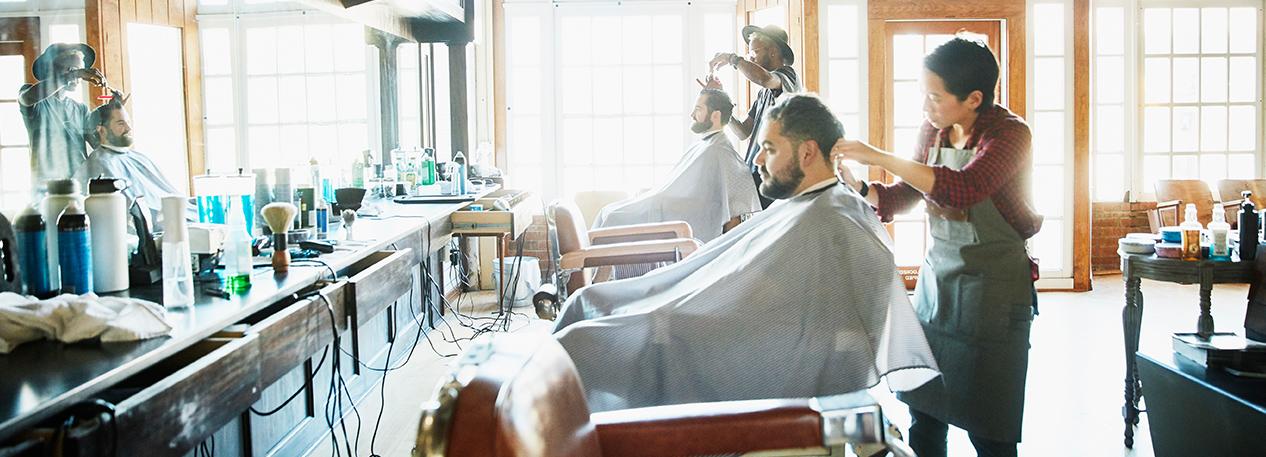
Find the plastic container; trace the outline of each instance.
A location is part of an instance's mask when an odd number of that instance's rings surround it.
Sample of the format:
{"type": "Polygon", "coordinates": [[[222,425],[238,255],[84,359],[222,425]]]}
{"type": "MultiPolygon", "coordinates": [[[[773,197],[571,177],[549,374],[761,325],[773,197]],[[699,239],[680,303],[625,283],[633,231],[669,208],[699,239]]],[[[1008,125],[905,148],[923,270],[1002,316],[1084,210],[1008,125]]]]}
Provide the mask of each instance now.
{"type": "Polygon", "coordinates": [[[251,243],[252,239],[246,227],[245,218],[242,212],[230,208],[229,216],[228,233],[225,240],[223,260],[226,281],[225,290],[236,292],[247,290],[251,287],[251,276],[253,272],[253,260],[251,243]]]}
{"type": "Polygon", "coordinates": [[[127,198],[121,193],[127,186],[127,180],[115,178],[96,178],[90,180],[88,187],[89,195],[85,201],[85,211],[91,224],[93,279],[93,288],[95,292],[114,292],[129,289],[128,259],[129,255],[127,228],[127,198]]]}
{"type": "Polygon", "coordinates": [[[168,308],[187,308],[194,303],[192,263],[188,234],[187,222],[184,216],[185,198],[176,196],[162,198],[162,204],[165,222],[162,243],[162,261],[163,305],[168,308]]]}
{"type": "Polygon", "coordinates": [[[1182,232],[1183,260],[1201,260],[1200,234],[1203,228],[1197,218],[1197,210],[1195,204],[1186,204],[1184,220],[1180,226],[1182,232]]]}
{"type": "Polygon", "coordinates": [[[48,229],[44,219],[37,209],[37,205],[33,204],[27,207],[17,218],[13,226],[18,250],[20,270],[23,272],[22,279],[27,293],[41,299],[50,298],[56,295],[58,291],[50,280],[48,274],[48,262],[46,233],[48,229]]]}
{"type": "Polygon", "coordinates": [[[1168,243],[1182,244],[1182,231],[1180,227],[1174,226],[1172,227],[1162,227],[1160,230],[1161,241],[1168,243]]]}
{"type": "Polygon", "coordinates": [[[80,192],[80,186],[78,182],[73,180],[52,180],[47,183],[48,194],[44,199],[41,206],[41,212],[48,227],[46,234],[48,278],[51,284],[60,285],[60,275],[57,222],[60,215],[71,201],[79,203],[81,208],[85,198],[80,192]]]}
{"type": "Polygon", "coordinates": [[[505,283],[503,279],[500,259],[494,259],[492,267],[492,280],[494,284],[503,284],[505,300],[514,307],[530,306],[533,294],[541,286],[541,275],[538,259],[531,257],[508,257],[504,259],[505,271],[505,283]]]}
{"type": "Polygon", "coordinates": [[[1219,205],[1215,205],[1213,215],[1213,219],[1208,228],[1211,233],[1212,241],[1210,248],[1209,259],[1216,261],[1230,261],[1231,259],[1228,241],[1228,236],[1230,229],[1230,224],[1225,221],[1225,210],[1219,205]]]}
{"type": "Polygon", "coordinates": [[[92,242],[89,218],[84,212],[81,203],[77,201],[70,201],[57,220],[58,254],[61,277],[61,293],[75,294],[79,295],[94,292],[93,281],[93,269],[91,251],[92,242]]]}
{"type": "Polygon", "coordinates": [[[1119,239],[1119,249],[1123,252],[1129,254],[1138,254],[1143,255],[1155,253],[1155,241],[1141,238],[1131,238],[1127,237],[1119,239]]]}
{"type": "Polygon", "coordinates": [[[1252,192],[1247,190],[1242,192],[1243,201],[1240,208],[1238,230],[1239,228],[1239,249],[1241,261],[1254,259],[1256,254],[1259,237],[1258,233],[1260,228],[1258,214],[1256,208],[1250,199],[1252,192]]]}

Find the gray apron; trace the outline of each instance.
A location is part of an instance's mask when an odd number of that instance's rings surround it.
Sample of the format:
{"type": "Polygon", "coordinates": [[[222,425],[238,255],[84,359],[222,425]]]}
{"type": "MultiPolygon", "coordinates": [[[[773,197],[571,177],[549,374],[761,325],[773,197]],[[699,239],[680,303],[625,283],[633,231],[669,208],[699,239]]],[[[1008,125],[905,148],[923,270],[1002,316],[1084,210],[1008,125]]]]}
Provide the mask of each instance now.
{"type": "MultiPolygon", "coordinates": [[[[968,208],[943,208],[925,197],[933,241],[923,262],[914,296],[915,309],[943,376],[912,391],[898,394],[898,398],[913,408],[981,437],[1004,442],[1020,442],[1031,321],[1033,316],[1033,289],[1030,266],[1023,239],[1004,219],[990,197],[968,208]]],[[[975,155],[974,151],[940,147],[939,134],[937,144],[929,150],[927,164],[945,166],[955,170],[963,168],[975,155]]]]}

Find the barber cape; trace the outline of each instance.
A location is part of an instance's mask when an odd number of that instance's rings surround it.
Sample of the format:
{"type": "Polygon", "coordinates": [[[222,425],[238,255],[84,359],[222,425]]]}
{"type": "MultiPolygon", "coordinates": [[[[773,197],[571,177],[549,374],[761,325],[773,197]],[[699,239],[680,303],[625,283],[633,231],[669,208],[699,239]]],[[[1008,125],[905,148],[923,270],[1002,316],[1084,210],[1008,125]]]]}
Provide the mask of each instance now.
{"type": "Polygon", "coordinates": [[[103,145],[92,151],[76,175],[76,179],[86,188],[88,180],[101,176],[117,178],[126,178],[130,183],[123,193],[131,203],[138,195],[146,197],[146,202],[155,216],[162,211],[162,197],[183,195],[160,171],[150,158],[132,148],[117,148],[103,145]]]}
{"type": "Polygon", "coordinates": [[[597,284],[581,289],[567,301],[554,331],[576,364],[592,410],[599,411],[657,405],[768,398],[797,398],[842,394],[873,387],[885,376],[891,390],[910,390],[937,376],[937,367],[895,266],[889,238],[872,209],[848,186],[833,184],[775,204],[680,262],[636,278],[597,284]]]}
{"type": "Polygon", "coordinates": [[[687,221],[692,228],[694,237],[706,243],[721,235],[723,225],[735,216],[760,210],[760,204],[751,175],[724,133],[718,131],[707,134],[690,147],[663,185],[638,197],[607,205],[595,219],[594,228],[672,221],[687,221]]]}

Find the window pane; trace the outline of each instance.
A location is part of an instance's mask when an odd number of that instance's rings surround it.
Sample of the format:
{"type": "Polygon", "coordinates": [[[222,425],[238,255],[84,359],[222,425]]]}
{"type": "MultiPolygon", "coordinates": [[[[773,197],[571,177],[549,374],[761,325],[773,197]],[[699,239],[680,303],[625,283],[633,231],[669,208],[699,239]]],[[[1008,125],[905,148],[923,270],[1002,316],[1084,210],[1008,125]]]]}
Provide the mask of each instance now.
{"type": "Polygon", "coordinates": [[[203,69],[204,75],[228,75],[231,71],[231,60],[229,34],[228,30],[224,28],[201,28],[202,39],[200,46],[203,62],[203,69]]]}
{"type": "Polygon", "coordinates": [[[1095,73],[1096,80],[1093,88],[1097,103],[1122,103],[1124,95],[1123,88],[1125,76],[1123,64],[1124,58],[1120,56],[1097,57],[1095,73]]]}
{"type": "Polygon", "coordinates": [[[363,71],[365,67],[366,53],[365,54],[364,26],[357,24],[339,24],[331,27],[333,33],[335,70],[345,72],[363,71]]]}
{"type": "Polygon", "coordinates": [[[237,160],[236,141],[233,128],[208,128],[206,132],[204,156],[205,154],[205,167],[212,170],[233,170],[237,168],[237,160]]]}
{"type": "Polygon", "coordinates": [[[893,224],[894,236],[893,254],[895,262],[900,266],[920,266],[923,260],[925,235],[924,230],[924,221],[915,222],[897,222],[893,224]]]}
{"type": "Polygon", "coordinates": [[[1254,106],[1229,106],[1228,126],[1229,128],[1228,149],[1232,151],[1251,151],[1256,150],[1258,117],[1254,106]]]}
{"type": "Polygon", "coordinates": [[[916,142],[919,128],[896,128],[894,131],[894,152],[897,156],[909,159],[912,159],[915,153],[916,142]]]}
{"type": "MultiPolygon", "coordinates": [[[[577,119],[564,119],[562,123],[562,133],[561,138],[564,163],[571,165],[589,164],[593,162],[593,153],[595,149],[593,120],[585,118],[577,119]]],[[[619,154],[619,143],[615,143],[604,149],[600,150],[602,154],[610,153],[613,148],[619,154]]]]}
{"type": "Polygon", "coordinates": [[[1062,220],[1048,220],[1043,223],[1042,230],[1033,236],[1030,243],[1034,257],[1038,259],[1040,271],[1058,271],[1064,269],[1064,233],[1062,220]]]}
{"type": "Polygon", "coordinates": [[[278,111],[277,100],[278,95],[276,78],[270,77],[257,78],[248,78],[247,85],[247,96],[248,120],[251,124],[272,123],[277,122],[278,111]]]}
{"type": "Polygon", "coordinates": [[[677,163],[686,147],[685,134],[688,130],[685,116],[655,116],[654,121],[654,134],[655,142],[654,146],[656,163],[662,165],[671,165],[677,163]]]}
{"type": "Polygon", "coordinates": [[[1254,159],[1252,154],[1230,154],[1228,160],[1228,179],[1253,179],[1255,172],[1254,159]]]}
{"type": "Polygon", "coordinates": [[[827,55],[831,58],[845,58],[858,56],[858,39],[856,29],[860,23],[858,19],[858,9],[856,5],[827,5],[828,37],[829,42],[827,55]]]}
{"type": "Polygon", "coordinates": [[[1173,63],[1173,101],[1176,103],[1191,103],[1198,102],[1199,98],[1199,60],[1196,58],[1174,58],[1173,63]]]}
{"type": "MultiPolygon", "coordinates": [[[[302,76],[287,76],[279,78],[279,106],[280,110],[279,117],[280,122],[306,122],[308,108],[307,101],[306,78],[302,76]]],[[[317,104],[321,104],[319,100],[313,100],[317,104]]]]}
{"type": "Polygon", "coordinates": [[[5,148],[0,150],[0,162],[3,166],[0,172],[0,179],[2,179],[3,189],[7,191],[19,191],[27,195],[27,190],[31,188],[29,165],[29,148],[5,148]]]}
{"type": "Polygon", "coordinates": [[[1162,179],[1171,179],[1171,170],[1172,160],[1170,156],[1166,155],[1161,155],[1157,156],[1144,156],[1144,190],[1148,192],[1155,192],[1155,182],[1162,179]]]}
{"type": "Polygon", "coordinates": [[[1143,141],[1144,143],[1143,148],[1144,152],[1166,152],[1170,151],[1171,128],[1170,107],[1148,107],[1144,109],[1143,141]]]}
{"type": "Polygon", "coordinates": [[[620,37],[621,23],[619,17],[594,17],[593,21],[592,30],[593,35],[591,47],[596,50],[593,56],[593,65],[607,65],[623,63],[619,52],[602,52],[608,50],[622,49],[620,37]]]}
{"type": "Polygon", "coordinates": [[[253,168],[273,168],[284,165],[290,165],[294,163],[286,159],[293,158],[292,151],[280,151],[277,126],[265,126],[263,127],[251,127],[248,131],[248,150],[253,168]]]}
{"type": "Polygon", "coordinates": [[[364,73],[349,75],[338,74],[335,79],[337,87],[337,111],[339,120],[354,120],[365,119],[367,110],[366,106],[367,98],[364,73]]]}
{"type": "MultiPolygon", "coordinates": [[[[603,81],[603,87],[613,88],[618,87],[623,87],[623,74],[619,67],[595,67],[593,70],[593,76],[595,81],[603,81]]],[[[594,114],[601,115],[613,115],[622,113],[622,101],[621,97],[613,96],[600,96],[594,98],[594,114]]]]}
{"type": "Polygon", "coordinates": [[[923,95],[917,82],[893,82],[893,99],[894,125],[900,127],[913,127],[921,125],[924,119],[923,108],[923,95]]]}
{"type": "Polygon", "coordinates": [[[1230,57],[1230,68],[1228,78],[1229,101],[1234,102],[1251,102],[1256,101],[1257,97],[1256,70],[1256,57],[1238,57],[1230,57]]]}
{"type": "MultiPolygon", "coordinates": [[[[1149,8],[1144,10],[1144,32],[1145,54],[1169,54],[1171,49],[1171,13],[1169,9],[1161,8],[1149,8]]],[[[1100,34],[1112,30],[1119,35],[1123,33],[1124,22],[1118,15],[1117,21],[1112,29],[1104,30],[1107,26],[1102,23],[1099,28],[1100,34]]]]}
{"type": "Polygon", "coordinates": [[[604,189],[608,189],[627,190],[631,189],[636,190],[636,186],[626,186],[622,167],[609,167],[596,167],[593,169],[594,177],[593,175],[594,182],[604,189]]]}
{"type": "MultiPolygon", "coordinates": [[[[541,39],[540,20],[535,17],[516,17],[511,20],[507,35],[507,46],[510,50],[508,57],[512,65],[536,65],[541,61],[540,51],[542,47],[540,43],[541,39]]],[[[587,19],[583,25],[569,23],[574,18],[565,18],[561,20],[564,39],[562,50],[566,57],[563,62],[578,64],[587,64],[589,60],[589,54],[565,54],[570,49],[569,45],[580,42],[588,42],[590,35],[588,34],[587,19]],[[582,27],[585,34],[578,37],[568,35],[569,27],[582,27]]]]}
{"type": "Polygon", "coordinates": [[[628,65],[644,65],[652,63],[652,43],[647,32],[653,30],[651,16],[625,16],[621,18],[623,24],[622,46],[623,52],[622,63],[628,65]]]}
{"type": "Polygon", "coordinates": [[[304,57],[304,53],[297,51],[303,49],[303,30],[301,26],[285,26],[277,28],[277,45],[280,52],[277,53],[277,66],[280,73],[301,73],[305,71],[304,57]]]}
{"type": "Polygon", "coordinates": [[[1173,54],[1194,54],[1199,52],[1200,28],[1200,19],[1199,9],[1193,8],[1175,8],[1173,11],[1173,54]]]}
{"type": "Polygon", "coordinates": [[[623,171],[625,186],[631,193],[643,189],[652,189],[664,181],[656,179],[656,167],[650,166],[627,166],[621,168],[623,171]]]}
{"type": "MultiPolygon", "coordinates": [[[[652,110],[652,95],[656,99],[660,98],[660,94],[656,94],[652,88],[652,71],[650,66],[623,67],[623,85],[622,89],[623,101],[623,114],[650,114],[652,110]]],[[[679,97],[676,102],[681,102],[679,97]]]]}
{"type": "MultiPolygon", "coordinates": [[[[510,109],[517,113],[526,114],[540,114],[542,109],[541,104],[540,70],[536,67],[515,68],[514,73],[515,77],[510,83],[510,109]]],[[[563,82],[568,89],[563,92],[564,113],[576,108],[579,112],[588,112],[589,100],[592,82],[591,78],[580,78],[590,76],[589,70],[585,68],[562,72],[563,82]]],[[[437,91],[437,95],[442,94],[437,91]]]]}
{"type": "Polygon", "coordinates": [[[660,151],[655,149],[652,136],[653,130],[652,116],[630,116],[624,120],[624,153],[622,157],[618,155],[613,156],[609,163],[619,163],[622,159],[623,163],[649,165],[655,162],[656,154],[663,153],[668,156],[669,151],[660,151]]]}
{"type": "Polygon", "coordinates": [[[1035,163],[1042,164],[1063,164],[1065,155],[1065,121],[1063,112],[1039,112],[1034,115],[1032,128],[1033,132],[1033,150],[1035,163]]]}
{"type": "Polygon", "coordinates": [[[1035,29],[1035,43],[1034,54],[1040,56],[1053,56],[1064,55],[1064,4],[1041,3],[1033,6],[1034,16],[1043,19],[1033,21],[1035,29]]]}
{"type": "Polygon", "coordinates": [[[511,170],[508,182],[512,188],[529,190],[535,193],[540,193],[544,192],[542,172],[540,166],[514,166],[511,170]]]}
{"type": "Polygon", "coordinates": [[[1174,107],[1173,112],[1173,151],[1179,152],[1192,151],[1197,151],[1199,144],[1199,112],[1197,107],[1174,107]]]}
{"type": "MultiPolygon", "coordinates": [[[[316,158],[320,160],[327,155],[327,151],[336,143],[335,126],[314,126],[310,128],[306,125],[287,125],[278,127],[279,144],[285,151],[286,161],[281,165],[295,165],[308,164],[311,158],[316,158]]],[[[304,183],[311,179],[303,179],[304,183]]]]}
{"type": "MultiPolygon", "coordinates": [[[[564,115],[591,113],[593,104],[593,80],[591,68],[587,67],[578,67],[561,72],[562,84],[566,89],[561,91],[563,111],[564,115]]],[[[539,82],[539,72],[531,72],[515,71],[516,77],[523,76],[514,81],[514,110],[518,111],[523,108],[522,112],[535,114],[541,112],[539,82]]],[[[609,92],[606,96],[612,96],[609,92]]]]}
{"type": "Polygon", "coordinates": [[[1256,29],[1256,20],[1258,13],[1257,8],[1230,8],[1229,31],[1229,51],[1233,53],[1253,53],[1256,51],[1255,46],[1259,35],[1256,29]]]}
{"type": "Polygon", "coordinates": [[[1199,165],[1198,156],[1194,155],[1179,155],[1173,156],[1172,175],[1172,179],[1199,179],[1199,165]]]}
{"type": "MultiPolygon", "coordinates": [[[[682,73],[682,67],[678,65],[661,66],[653,67],[653,88],[649,91],[654,94],[654,112],[659,114],[668,113],[684,113],[687,106],[693,106],[693,97],[688,97],[683,93],[688,83],[682,73]]],[[[640,95],[645,98],[645,93],[640,95]]],[[[698,93],[694,91],[692,95],[698,93]]]]}
{"type": "Polygon", "coordinates": [[[914,80],[919,78],[922,72],[922,58],[924,54],[923,43],[923,37],[919,35],[894,35],[893,40],[893,78],[899,80],[914,80]]]}
{"type": "Polygon", "coordinates": [[[1225,106],[1217,105],[1219,106],[1201,106],[1201,150],[1208,152],[1215,151],[1220,152],[1226,150],[1227,142],[1227,110],[1225,106]]]}
{"type": "Polygon", "coordinates": [[[1205,154],[1200,156],[1201,166],[1201,178],[1210,184],[1211,188],[1216,187],[1217,180],[1226,178],[1226,157],[1222,154],[1205,154]]]}
{"type": "Polygon", "coordinates": [[[21,115],[18,103],[14,102],[8,102],[4,103],[0,103],[0,142],[6,146],[25,145],[29,144],[29,136],[26,130],[24,122],[21,115]]]}
{"type": "MultiPolygon", "coordinates": [[[[1063,109],[1065,100],[1065,81],[1064,64],[1065,60],[1062,56],[1054,58],[1038,58],[1034,60],[1035,80],[1035,86],[1043,89],[1036,91],[1034,109],[1044,110],[1049,109],[1063,109]]],[[[1119,76],[1115,79],[1120,86],[1120,73],[1115,73],[1119,76]]]]}
{"type": "Polygon", "coordinates": [[[1036,210],[1041,214],[1051,217],[1059,217],[1064,214],[1065,192],[1064,165],[1051,165],[1049,166],[1035,166],[1033,170],[1033,196],[1036,210]]]}
{"type": "Polygon", "coordinates": [[[831,95],[829,100],[832,110],[838,114],[845,113],[857,113],[860,109],[858,92],[860,71],[858,59],[844,59],[842,60],[832,60],[828,63],[830,79],[829,90],[831,95]]]}
{"type": "MultiPolygon", "coordinates": [[[[1171,78],[1170,59],[1166,57],[1145,58],[1145,75],[1144,79],[1145,91],[1145,103],[1166,103],[1170,102],[1171,86],[1171,78]]],[[[1121,99],[1123,89],[1118,85],[1115,98],[1121,99]]],[[[1118,80],[1123,74],[1123,68],[1117,68],[1122,72],[1116,74],[1118,80]]],[[[1100,97],[1103,98],[1103,89],[1100,89],[1100,97]]]]}
{"type": "MultiPolygon", "coordinates": [[[[318,76],[308,76],[307,81],[308,100],[329,100],[331,94],[335,94],[335,85],[333,76],[325,75],[318,76]]],[[[313,103],[308,105],[308,122],[329,122],[335,120],[335,109],[328,103],[313,103]]]]}
{"type": "Polygon", "coordinates": [[[1201,49],[1203,53],[1212,53],[1217,54],[1227,52],[1227,30],[1228,25],[1227,12],[1226,8],[1203,8],[1201,11],[1201,49]]]}
{"type": "MultiPolygon", "coordinates": [[[[592,31],[590,17],[565,17],[560,20],[561,24],[558,51],[561,63],[565,66],[585,66],[591,64],[593,51],[591,44],[592,31]]],[[[533,43],[530,46],[524,43],[517,43],[512,46],[516,51],[522,48],[532,47],[531,53],[536,55],[534,60],[516,57],[515,61],[516,65],[530,65],[539,63],[539,39],[534,35],[528,36],[528,27],[514,36],[516,40],[521,37],[528,43],[533,43]]],[[[535,33],[539,33],[535,18],[530,29],[535,33]]]]}
{"type": "Polygon", "coordinates": [[[704,42],[704,54],[705,58],[709,59],[717,53],[722,52],[729,52],[734,50],[734,14],[705,14],[703,20],[704,42]]]}
{"type": "Polygon", "coordinates": [[[247,67],[247,74],[254,75],[274,74],[276,72],[277,52],[276,27],[256,27],[246,29],[247,67]]]}
{"type": "MultiPolygon", "coordinates": [[[[512,132],[507,142],[508,150],[508,156],[514,164],[541,164],[541,130],[540,119],[535,116],[514,116],[512,132]]],[[[565,152],[567,148],[566,141],[572,135],[563,135],[565,152]]],[[[590,132],[590,128],[584,128],[583,131],[590,132]]]]}
{"type": "MultiPolygon", "coordinates": [[[[590,167],[565,167],[563,171],[562,181],[564,185],[564,189],[565,198],[573,198],[577,192],[597,189],[593,177],[594,170],[590,167]]],[[[601,185],[600,189],[612,189],[605,185],[601,185]]]]}
{"type": "Polygon", "coordinates": [[[1227,72],[1227,59],[1224,57],[1203,57],[1201,60],[1201,101],[1207,103],[1216,103],[1225,102],[1227,98],[1227,89],[1228,85],[1227,72]]]}
{"type": "Polygon", "coordinates": [[[623,136],[624,126],[621,118],[598,118],[593,120],[593,141],[592,158],[588,161],[580,161],[573,164],[596,163],[615,163],[623,158],[623,136]]]}
{"type": "Polygon", "coordinates": [[[366,124],[362,123],[340,124],[337,132],[339,136],[336,151],[326,152],[316,157],[323,163],[328,163],[332,161],[351,162],[350,155],[364,150],[368,148],[368,134],[366,124]],[[335,152],[340,154],[333,154],[330,152],[335,152]]]}
{"type": "Polygon", "coordinates": [[[304,45],[306,72],[328,72],[333,71],[333,46],[330,26],[325,24],[312,24],[304,26],[304,45]]]}
{"type": "Polygon", "coordinates": [[[1097,150],[1100,152],[1123,152],[1124,138],[1123,128],[1124,124],[1123,109],[1120,105],[1111,105],[1109,106],[1099,106],[1096,111],[1097,115],[1096,123],[1097,129],[1097,150]]]}
{"type": "MultiPolygon", "coordinates": [[[[227,77],[206,77],[203,82],[204,86],[204,105],[205,123],[212,125],[219,125],[232,123],[234,118],[233,112],[234,100],[231,79],[227,77]]],[[[15,108],[14,113],[18,113],[15,108]]]]}
{"type": "Polygon", "coordinates": [[[1122,201],[1124,194],[1125,171],[1123,164],[1123,156],[1119,154],[1096,154],[1095,183],[1095,201],[1122,201]]]}
{"type": "MultiPolygon", "coordinates": [[[[677,64],[682,62],[683,25],[680,16],[659,15],[653,18],[653,27],[654,33],[650,35],[653,41],[653,62],[659,64],[677,64]]],[[[645,41],[645,34],[641,40],[645,41]]]]}

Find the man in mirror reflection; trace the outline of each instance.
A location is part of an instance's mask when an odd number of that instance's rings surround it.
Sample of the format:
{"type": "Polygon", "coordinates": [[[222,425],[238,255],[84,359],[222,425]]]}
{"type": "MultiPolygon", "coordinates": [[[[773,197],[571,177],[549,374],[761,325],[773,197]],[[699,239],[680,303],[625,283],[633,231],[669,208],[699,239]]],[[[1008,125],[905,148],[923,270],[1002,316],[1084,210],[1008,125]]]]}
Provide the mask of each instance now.
{"type": "MultiPolygon", "coordinates": [[[[49,46],[33,63],[32,72],[38,82],[34,84],[24,84],[19,91],[19,108],[30,138],[32,185],[36,192],[42,191],[48,180],[72,178],[87,158],[87,149],[83,132],[89,106],[68,96],[79,88],[81,80],[97,86],[106,87],[104,75],[98,70],[91,68],[96,59],[96,52],[86,44],[55,43],[49,46]]],[[[115,100],[126,103],[126,98],[111,88],[115,100]]]]}
{"type": "MultiPolygon", "coordinates": [[[[718,53],[709,63],[710,72],[704,88],[723,90],[720,81],[711,74],[725,65],[731,66],[745,78],[760,87],[744,120],[732,118],[728,124],[740,140],[749,140],[745,158],[756,186],[760,187],[761,179],[754,161],[761,149],[756,137],[766,110],[772,108],[783,93],[792,93],[801,91],[799,78],[792,65],[795,59],[794,54],[788,43],[788,33],[774,24],[761,28],[750,24],[741,30],[741,35],[748,44],[749,49],[746,59],[734,53],[718,53]]],[[[760,194],[761,207],[766,209],[773,200],[760,194]]]]}
{"type": "Polygon", "coordinates": [[[87,118],[83,136],[88,143],[97,145],[75,175],[75,179],[86,187],[88,180],[99,176],[128,179],[129,185],[123,192],[130,204],[138,196],[144,196],[153,216],[160,214],[162,197],[183,195],[162,173],[150,158],[131,147],[134,143],[130,117],[120,102],[112,101],[96,108],[87,118]]]}

